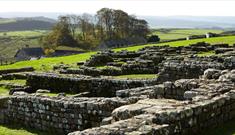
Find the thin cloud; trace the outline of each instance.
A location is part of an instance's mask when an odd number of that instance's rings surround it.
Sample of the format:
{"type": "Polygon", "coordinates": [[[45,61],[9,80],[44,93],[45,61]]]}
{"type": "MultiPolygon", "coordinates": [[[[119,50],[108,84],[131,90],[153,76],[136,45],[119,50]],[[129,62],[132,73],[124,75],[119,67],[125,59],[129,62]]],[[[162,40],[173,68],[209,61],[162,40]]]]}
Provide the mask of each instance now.
{"type": "Polygon", "coordinates": [[[230,0],[224,1],[210,0],[204,1],[200,0],[195,1],[185,0],[166,0],[162,1],[158,0],[116,0],[30,0],[0,0],[0,12],[49,12],[72,13],[84,13],[82,12],[90,13],[94,13],[101,8],[105,7],[124,10],[130,14],[142,15],[157,16],[164,16],[181,15],[204,16],[235,16],[235,1],[230,0]]]}

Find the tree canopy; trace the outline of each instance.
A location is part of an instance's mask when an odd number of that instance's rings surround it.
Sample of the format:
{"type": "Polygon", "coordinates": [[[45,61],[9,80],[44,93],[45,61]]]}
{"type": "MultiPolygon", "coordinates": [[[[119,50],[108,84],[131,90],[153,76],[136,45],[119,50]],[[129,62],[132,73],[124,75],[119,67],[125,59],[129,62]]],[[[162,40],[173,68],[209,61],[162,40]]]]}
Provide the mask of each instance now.
{"type": "Polygon", "coordinates": [[[106,8],[102,8],[94,15],[89,14],[85,13],[81,15],[70,15],[60,16],[57,23],[53,28],[51,33],[41,39],[43,44],[44,48],[54,48],[61,45],[68,46],[75,46],[86,49],[91,49],[97,47],[97,45],[103,41],[111,40],[116,39],[123,39],[131,37],[142,37],[146,38],[149,32],[149,29],[147,21],[138,18],[127,13],[121,10],[118,10],[106,8]]]}

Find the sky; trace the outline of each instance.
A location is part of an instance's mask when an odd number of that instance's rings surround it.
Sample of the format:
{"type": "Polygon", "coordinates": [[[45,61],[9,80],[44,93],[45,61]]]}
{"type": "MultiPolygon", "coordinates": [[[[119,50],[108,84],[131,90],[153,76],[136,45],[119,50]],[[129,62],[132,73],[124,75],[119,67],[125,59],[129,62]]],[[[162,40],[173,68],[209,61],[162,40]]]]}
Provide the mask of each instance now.
{"type": "Polygon", "coordinates": [[[231,0],[0,0],[0,13],[13,12],[48,12],[71,13],[90,13],[94,14],[98,10],[104,7],[123,10],[129,13],[129,14],[151,16],[173,16],[177,15],[196,16],[235,16],[235,1],[231,0]]]}

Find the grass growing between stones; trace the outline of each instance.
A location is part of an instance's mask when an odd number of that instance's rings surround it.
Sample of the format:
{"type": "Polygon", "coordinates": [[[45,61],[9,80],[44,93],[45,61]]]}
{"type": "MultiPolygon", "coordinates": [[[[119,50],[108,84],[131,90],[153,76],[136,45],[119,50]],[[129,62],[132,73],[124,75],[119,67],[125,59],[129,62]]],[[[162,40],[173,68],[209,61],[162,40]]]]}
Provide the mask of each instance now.
{"type": "Polygon", "coordinates": [[[203,134],[201,135],[235,135],[235,120],[231,120],[233,121],[227,122],[227,123],[223,125],[218,127],[218,128],[209,129],[208,131],[203,132],[203,134]]]}
{"type": "Polygon", "coordinates": [[[157,77],[157,75],[155,74],[133,74],[129,75],[126,75],[114,76],[115,79],[152,79],[157,77]]]}
{"type": "Polygon", "coordinates": [[[0,87],[0,96],[5,96],[9,95],[9,89],[4,87],[0,87]]]}
{"type": "Polygon", "coordinates": [[[111,66],[98,66],[95,68],[100,69],[121,69],[119,67],[111,66]]]}
{"type": "Polygon", "coordinates": [[[11,84],[22,85],[26,85],[26,80],[20,79],[17,79],[13,80],[0,80],[0,84],[11,84]]]}
{"type": "MultiPolygon", "coordinates": [[[[57,97],[59,93],[45,93],[43,94],[42,95],[53,97],[57,97]]],[[[67,95],[68,97],[74,95],[72,94],[66,93],[66,97],[67,95]]]]}
{"type": "Polygon", "coordinates": [[[18,126],[10,126],[0,125],[0,135],[52,135],[54,134],[42,132],[31,129],[25,129],[18,126]]]}
{"type": "Polygon", "coordinates": [[[199,57],[210,56],[215,55],[215,52],[213,51],[210,51],[206,52],[201,52],[197,54],[199,57]]]}
{"type": "MultiPolygon", "coordinates": [[[[30,66],[34,67],[36,70],[41,71],[47,71],[52,70],[53,66],[61,63],[68,64],[76,65],[77,62],[85,61],[90,58],[90,56],[96,53],[97,52],[87,52],[89,53],[84,53],[76,55],[67,56],[50,58],[46,58],[38,60],[27,61],[23,61],[19,62],[9,65],[4,66],[0,66],[0,70],[4,69],[19,68],[23,67],[30,66]]],[[[122,48],[112,49],[115,51],[125,50],[132,51],[137,51],[137,50],[147,46],[151,46],[156,45],[156,46],[161,45],[169,45],[174,47],[181,46],[185,46],[199,42],[205,41],[205,42],[213,44],[218,43],[226,43],[231,45],[235,43],[235,36],[225,36],[226,37],[207,38],[209,39],[203,38],[205,39],[200,39],[188,40],[171,42],[165,43],[154,44],[150,44],[135,46],[122,48]]]]}

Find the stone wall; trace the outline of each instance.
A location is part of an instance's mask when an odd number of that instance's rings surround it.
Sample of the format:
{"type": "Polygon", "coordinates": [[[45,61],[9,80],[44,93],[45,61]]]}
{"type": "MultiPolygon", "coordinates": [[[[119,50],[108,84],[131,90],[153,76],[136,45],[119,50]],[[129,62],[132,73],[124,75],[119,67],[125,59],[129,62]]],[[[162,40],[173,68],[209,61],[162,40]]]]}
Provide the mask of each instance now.
{"type": "Polygon", "coordinates": [[[4,123],[13,124],[18,124],[33,128],[58,134],[63,134],[78,130],[85,130],[83,129],[99,126],[102,119],[111,115],[112,110],[120,106],[136,102],[136,99],[124,99],[120,100],[120,98],[67,98],[69,97],[57,98],[47,97],[32,95],[14,95],[8,98],[10,99],[4,101],[7,105],[7,110],[2,107],[0,108],[0,112],[4,109],[4,113],[0,113],[5,118],[1,118],[0,114],[0,120],[1,123],[4,119],[4,123]]]}
{"type": "Polygon", "coordinates": [[[139,87],[147,86],[157,84],[157,80],[122,80],[114,79],[96,78],[84,76],[70,76],[68,75],[66,76],[54,74],[46,74],[30,73],[32,74],[28,74],[27,85],[31,87],[36,90],[39,89],[47,89],[51,91],[52,92],[60,92],[73,93],[90,92],[91,96],[96,96],[101,97],[99,96],[106,97],[111,97],[115,96],[116,90],[132,88],[139,87]]]}
{"type": "Polygon", "coordinates": [[[208,69],[200,79],[183,79],[172,82],[165,82],[164,84],[142,88],[129,89],[128,91],[123,90],[117,91],[117,96],[124,97],[140,97],[137,103],[122,106],[115,109],[110,117],[103,120],[103,124],[102,126],[71,133],[68,135],[81,135],[85,134],[94,135],[104,135],[115,134],[119,135],[126,134],[141,134],[145,135],[149,134],[170,135],[185,135],[200,134],[200,132],[210,127],[215,127],[235,118],[235,81],[234,70],[224,70],[208,69]],[[213,74],[219,73],[219,77],[210,77],[211,72],[213,74]],[[185,100],[174,100],[182,97],[183,96],[185,100]],[[165,99],[167,98],[174,98],[172,99],[165,99]],[[157,95],[155,97],[151,95],[157,95]]]}
{"type": "Polygon", "coordinates": [[[128,89],[120,90],[116,91],[116,96],[119,97],[125,98],[130,97],[139,97],[144,99],[145,98],[164,98],[171,99],[184,100],[185,98],[185,92],[199,87],[199,80],[195,79],[181,79],[174,82],[167,81],[162,84],[155,85],[153,86],[143,87],[128,89]]]}
{"type": "Polygon", "coordinates": [[[114,110],[112,114],[112,120],[110,120],[110,124],[107,124],[102,126],[89,129],[83,131],[79,131],[68,134],[71,135],[82,135],[86,134],[93,135],[105,135],[114,134],[118,135],[127,134],[141,134],[145,135],[149,134],[170,135],[193,135],[200,134],[200,132],[210,127],[210,128],[215,127],[235,118],[235,91],[231,91],[219,96],[207,99],[201,99],[197,101],[190,102],[184,101],[179,101],[163,99],[149,99],[141,100],[134,104],[120,107],[114,110]]]}
{"type": "Polygon", "coordinates": [[[22,67],[24,68],[20,68],[10,69],[0,70],[0,75],[10,73],[23,72],[34,71],[34,68],[32,67],[22,67]]]}
{"type": "Polygon", "coordinates": [[[215,61],[204,61],[203,59],[200,59],[196,60],[170,60],[166,62],[163,63],[162,67],[159,72],[158,82],[170,81],[174,81],[181,78],[186,79],[199,78],[200,75],[204,75],[203,74],[206,69],[212,68],[219,69],[224,69],[225,67],[223,63],[215,61]]]}

